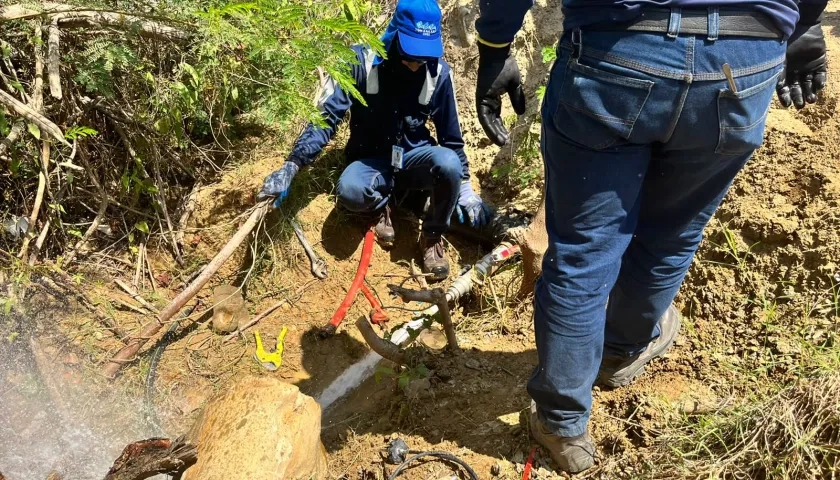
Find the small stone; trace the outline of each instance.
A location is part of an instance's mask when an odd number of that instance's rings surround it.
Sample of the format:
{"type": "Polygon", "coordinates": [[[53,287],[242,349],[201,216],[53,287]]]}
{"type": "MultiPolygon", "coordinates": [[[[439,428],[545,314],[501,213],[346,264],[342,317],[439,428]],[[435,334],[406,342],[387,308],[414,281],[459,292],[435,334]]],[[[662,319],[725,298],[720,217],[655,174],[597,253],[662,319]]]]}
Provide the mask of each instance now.
{"type": "Polygon", "coordinates": [[[499,476],[501,472],[501,465],[497,462],[492,465],[490,471],[492,476],[499,476]]]}
{"type": "Polygon", "coordinates": [[[465,362],[465,366],[468,368],[476,370],[480,369],[480,364],[477,360],[473,359],[470,359],[465,362]]]}
{"type": "Polygon", "coordinates": [[[70,365],[77,365],[81,363],[80,359],[79,358],[75,353],[71,352],[64,357],[64,363],[70,365]]]}

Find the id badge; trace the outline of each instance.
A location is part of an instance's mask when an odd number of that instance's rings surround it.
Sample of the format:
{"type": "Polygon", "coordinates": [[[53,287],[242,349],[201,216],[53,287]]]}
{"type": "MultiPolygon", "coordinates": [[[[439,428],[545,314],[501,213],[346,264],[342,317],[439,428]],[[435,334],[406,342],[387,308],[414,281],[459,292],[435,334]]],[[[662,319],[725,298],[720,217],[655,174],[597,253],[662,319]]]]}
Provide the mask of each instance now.
{"type": "Polygon", "coordinates": [[[395,171],[401,170],[403,167],[403,159],[404,149],[401,147],[396,145],[392,147],[392,151],[391,164],[395,171]]]}

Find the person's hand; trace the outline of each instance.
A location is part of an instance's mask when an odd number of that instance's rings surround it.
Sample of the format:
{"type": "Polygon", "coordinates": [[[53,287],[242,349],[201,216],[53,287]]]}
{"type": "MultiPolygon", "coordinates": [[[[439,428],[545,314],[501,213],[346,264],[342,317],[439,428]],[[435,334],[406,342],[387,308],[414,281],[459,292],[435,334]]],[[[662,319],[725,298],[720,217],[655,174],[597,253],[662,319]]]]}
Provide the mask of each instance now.
{"type": "Polygon", "coordinates": [[[827,78],[826,53],[826,45],[821,26],[818,20],[816,24],[808,25],[798,25],[788,42],[785,70],[781,77],[777,86],[777,94],[780,102],[784,107],[788,107],[792,104],[799,109],[803,108],[806,103],[815,103],[819,92],[824,88],[827,78]]]}
{"type": "Polygon", "coordinates": [[[281,169],[277,170],[266,177],[262,189],[257,196],[259,200],[272,197],[276,198],[273,204],[273,208],[278,208],[288,195],[289,190],[292,180],[299,170],[298,165],[290,161],[286,161],[281,169]]]}
{"type": "Polygon", "coordinates": [[[479,43],[479,62],[476,89],[476,106],[480,123],[489,139],[499,146],[503,146],[508,143],[510,136],[501,119],[501,95],[507,92],[514,110],[519,115],[524,114],[526,109],[526,101],[523,89],[520,71],[515,58],[510,55],[510,46],[498,48],[479,43]]]}
{"type": "Polygon", "coordinates": [[[458,203],[456,210],[459,222],[463,224],[468,223],[474,227],[479,227],[485,225],[492,219],[493,213],[492,209],[484,203],[484,202],[474,191],[469,181],[465,181],[461,185],[459,193],[458,203]]]}

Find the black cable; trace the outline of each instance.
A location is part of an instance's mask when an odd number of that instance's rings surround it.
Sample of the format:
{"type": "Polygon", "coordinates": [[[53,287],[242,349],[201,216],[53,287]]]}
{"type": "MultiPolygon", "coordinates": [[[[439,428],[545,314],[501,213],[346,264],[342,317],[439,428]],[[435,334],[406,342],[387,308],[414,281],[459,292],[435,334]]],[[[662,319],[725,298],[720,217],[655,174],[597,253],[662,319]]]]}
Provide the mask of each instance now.
{"type": "Polygon", "coordinates": [[[427,451],[425,452],[420,452],[408,458],[401,464],[397,468],[391,475],[388,480],[394,480],[405,470],[408,465],[421,458],[426,457],[435,457],[454,463],[465,469],[472,480],[479,480],[478,476],[472,468],[467,463],[451,453],[440,451],[427,451]]]}

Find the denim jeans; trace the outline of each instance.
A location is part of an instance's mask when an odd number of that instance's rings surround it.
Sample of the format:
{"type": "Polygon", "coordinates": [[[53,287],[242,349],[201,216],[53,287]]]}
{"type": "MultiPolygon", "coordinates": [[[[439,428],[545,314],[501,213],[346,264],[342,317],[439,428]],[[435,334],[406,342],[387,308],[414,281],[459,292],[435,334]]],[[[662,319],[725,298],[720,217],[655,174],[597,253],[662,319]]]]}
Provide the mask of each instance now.
{"type": "Polygon", "coordinates": [[[585,432],[592,402],[591,391],[604,355],[622,357],[638,354],[659,335],[658,321],[674,299],[701,240],[704,229],[736,176],[762,142],[765,121],[786,50],[785,41],[709,35],[672,35],[638,32],[583,31],[563,34],[542,105],[542,151],[545,165],[546,217],[549,244],[535,289],[534,319],[539,363],[526,386],[544,424],[559,436],[575,436],[585,432]],[[732,91],[721,67],[730,64],[736,87],[732,91]]]}
{"type": "Polygon", "coordinates": [[[423,222],[422,231],[426,236],[437,237],[446,232],[449,227],[449,221],[457,203],[462,173],[462,165],[458,156],[453,150],[438,146],[426,146],[414,149],[404,154],[403,163],[404,168],[394,174],[390,159],[363,159],[352,162],[340,176],[337,188],[338,201],[348,210],[359,213],[374,212],[384,207],[389,201],[392,194],[399,198],[414,191],[431,192],[431,204],[423,222]]]}

